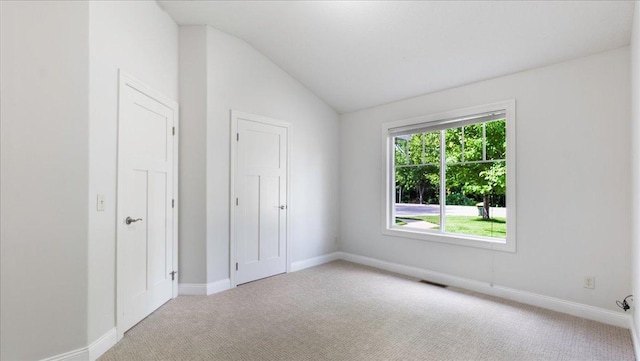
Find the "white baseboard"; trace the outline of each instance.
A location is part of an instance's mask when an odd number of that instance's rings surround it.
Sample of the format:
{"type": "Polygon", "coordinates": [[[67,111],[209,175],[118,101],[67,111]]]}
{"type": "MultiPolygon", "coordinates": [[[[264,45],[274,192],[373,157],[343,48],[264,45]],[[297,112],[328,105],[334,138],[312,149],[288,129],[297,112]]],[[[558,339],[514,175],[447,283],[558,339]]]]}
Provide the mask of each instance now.
{"type": "Polygon", "coordinates": [[[47,358],[40,361],[88,361],[89,356],[87,347],[75,350],[47,358]]]}
{"type": "Polygon", "coordinates": [[[224,291],[230,289],[230,279],[224,279],[218,281],[206,284],[185,284],[183,283],[179,284],[179,295],[209,295],[224,291]]]}
{"type": "Polygon", "coordinates": [[[206,291],[208,296],[209,295],[224,291],[230,289],[230,279],[224,279],[219,281],[218,281],[207,284],[206,291]]]}
{"type": "Polygon", "coordinates": [[[96,360],[117,343],[117,335],[116,328],[112,328],[112,329],[89,345],[88,348],[89,360],[94,361],[96,360]]]}
{"type": "Polygon", "coordinates": [[[337,252],[340,259],[414,277],[490,295],[507,299],[547,309],[580,317],[624,328],[630,328],[631,322],[630,315],[592,306],[519,290],[446,274],[429,270],[384,261],[376,259],[343,252],[337,252]]]}
{"type": "Polygon", "coordinates": [[[78,349],[62,354],[51,357],[41,360],[42,361],[94,361],[115,345],[117,341],[115,328],[113,328],[90,345],[86,347],[78,349]]]}
{"type": "Polygon", "coordinates": [[[207,289],[207,285],[205,284],[190,284],[180,283],[178,287],[179,287],[179,295],[206,295],[207,289]]]}
{"type": "Polygon", "coordinates": [[[332,253],[300,261],[294,262],[291,265],[291,271],[293,272],[330,262],[340,259],[339,252],[332,253]]]}

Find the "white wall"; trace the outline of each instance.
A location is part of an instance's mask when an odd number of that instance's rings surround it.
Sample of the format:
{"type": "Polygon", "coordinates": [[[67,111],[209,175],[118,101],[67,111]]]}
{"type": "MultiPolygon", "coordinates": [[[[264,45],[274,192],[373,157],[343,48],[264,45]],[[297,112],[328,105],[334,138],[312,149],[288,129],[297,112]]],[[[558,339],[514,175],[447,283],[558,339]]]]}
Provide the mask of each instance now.
{"type": "MultiPolygon", "coordinates": [[[[182,212],[188,212],[187,207],[199,208],[201,203],[185,204],[184,199],[195,199],[206,196],[206,222],[199,221],[191,226],[206,230],[206,278],[208,283],[229,278],[229,198],[230,113],[232,109],[292,122],[291,197],[289,204],[290,227],[291,233],[289,238],[293,262],[335,251],[338,228],[338,164],[339,160],[338,117],[337,113],[294,79],[244,41],[211,28],[206,28],[207,73],[199,74],[207,79],[206,130],[200,120],[188,119],[189,105],[182,103],[183,128],[190,124],[194,127],[189,132],[206,132],[206,194],[200,194],[200,186],[195,189],[187,189],[181,185],[181,192],[194,192],[190,195],[183,195],[182,212]]],[[[202,33],[194,29],[182,29],[181,34],[181,56],[194,49],[202,47],[202,33]],[[182,47],[188,45],[191,50],[182,47]]],[[[181,269],[183,274],[197,274],[203,270],[186,269],[201,261],[181,258],[181,269]]],[[[181,84],[199,75],[181,73],[181,84]]],[[[201,184],[203,178],[198,174],[197,184],[201,184]]],[[[181,170],[182,179],[190,177],[181,170]]],[[[200,153],[198,162],[205,158],[200,153]]],[[[199,109],[197,116],[202,117],[199,109]]]]}
{"type": "Polygon", "coordinates": [[[86,346],[87,336],[87,229],[88,161],[88,92],[89,82],[88,35],[88,4],[83,2],[4,2],[0,3],[1,15],[1,84],[0,233],[0,360],[30,360],[43,358],[86,346]]]}
{"type": "Polygon", "coordinates": [[[615,301],[631,292],[631,262],[630,257],[631,219],[630,182],[631,176],[629,48],[623,48],[609,52],[397,102],[341,116],[340,229],[341,250],[352,253],[476,280],[617,311],[615,301]],[[381,235],[382,198],[381,193],[381,123],[504,100],[516,98],[517,128],[517,203],[517,253],[508,253],[381,235]],[[596,276],[596,289],[582,288],[584,275],[596,276]]]}
{"type": "Polygon", "coordinates": [[[206,177],[207,121],[207,31],[205,26],[181,26],[179,30],[180,35],[179,66],[180,81],[179,88],[181,103],[180,114],[181,118],[179,155],[180,161],[179,227],[179,273],[178,278],[180,283],[201,284],[207,283],[206,270],[206,197],[207,181],[206,177]]]}
{"type": "Polygon", "coordinates": [[[89,155],[90,163],[89,218],[89,344],[115,327],[116,203],[116,182],[118,98],[118,68],[138,79],[172,99],[178,100],[178,26],[154,1],[94,1],[89,3],[90,55],[90,138],[89,155]],[[106,211],[96,212],[96,194],[104,194],[106,198],[106,211]]]}
{"type": "MultiPolygon", "coordinates": [[[[632,247],[632,270],[633,292],[636,300],[634,310],[634,321],[636,328],[640,325],[640,313],[637,309],[640,304],[640,5],[636,0],[634,12],[634,19],[631,40],[631,108],[632,130],[631,134],[632,138],[632,170],[633,174],[632,181],[632,247]]],[[[640,342],[640,340],[633,340],[636,342],[640,342]]]]}
{"type": "Polygon", "coordinates": [[[155,2],[2,2],[2,321],[2,359],[38,359],[85,347],[115,327],[115,225],[118,68],[123,70],[177,101],[178,89],[178,26],[155,2]],[[106,212],[96,212],[96,194],[106,195],[106,212]]]}

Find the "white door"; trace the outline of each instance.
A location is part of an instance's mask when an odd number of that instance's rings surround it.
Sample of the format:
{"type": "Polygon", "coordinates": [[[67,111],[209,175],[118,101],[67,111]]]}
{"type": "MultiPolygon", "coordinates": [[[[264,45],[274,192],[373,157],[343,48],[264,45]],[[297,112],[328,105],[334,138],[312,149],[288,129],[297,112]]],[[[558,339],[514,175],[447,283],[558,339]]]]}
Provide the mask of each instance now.
{"type": "Polygon", "coordinates": [[[235,117],[237,133],[235,141],[236,145],[235,186],[236,201],[235,210],[235,241],[236,266],[235,283],[240,284],[286,272],[287,268],[286,246],[287,240],[287,170],[288,125],[276,124],[268,119],[261,117],[246,115],[235,117]]]}
{"type": "Polygon", "coordinates": [[[119,113],[117,222],[118,252],[118,330],[119,336],[174,296],[175,275],[174,270],[174,214],[172,206],[174,195],[174,132],[177,104],[165,102],[154,96],[133,81],[121,75],[119,113]]]}

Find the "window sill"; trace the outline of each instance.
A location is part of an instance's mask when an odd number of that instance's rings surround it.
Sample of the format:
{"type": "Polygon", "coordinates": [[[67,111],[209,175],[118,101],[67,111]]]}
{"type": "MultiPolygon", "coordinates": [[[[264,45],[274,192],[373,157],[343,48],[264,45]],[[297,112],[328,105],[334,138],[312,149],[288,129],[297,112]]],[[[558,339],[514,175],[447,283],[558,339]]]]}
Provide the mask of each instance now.
{"type": "Polygon", "coordinates": [[[516,249],[514,240],[506,240],[484,237],[477,237],[454,234],[439,233],[402,227],[385,227],[382,231],[383,235],[427,241],[443,243],[476,248],[487,249],[506,252],[515,253],[516,249]]]}

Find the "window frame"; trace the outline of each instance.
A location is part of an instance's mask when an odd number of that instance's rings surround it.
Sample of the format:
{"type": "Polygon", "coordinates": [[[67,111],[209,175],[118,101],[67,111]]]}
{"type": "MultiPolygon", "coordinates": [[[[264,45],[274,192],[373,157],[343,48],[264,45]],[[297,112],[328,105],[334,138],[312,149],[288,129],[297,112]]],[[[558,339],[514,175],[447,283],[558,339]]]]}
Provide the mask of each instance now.
{"type": "Polygon", "coordinates": [[[453,110],[390,122],[382,124],[382,197],[383,201],[382,214],[382,235],[436,242],[509,252],[516,252],[516,176],[517,172],[516,163],[516,106],[515,99],[483,105],[453,110]],[[403,128],[410,129],[420,129],[441,124],[447,124],[447,129],[459,126],[471,116],[499,111],[504,111],[506,122],[506,137],[507,141],[506,156],[506,162],[507,172],[506,176],[507,192],[506,197],[507,219],[507,234],[504,240],[495,238],[458,234],[444,233],[400,227],[395,225],[395,189],[394,134],[389,133],[393,129],[403,128]]]}

